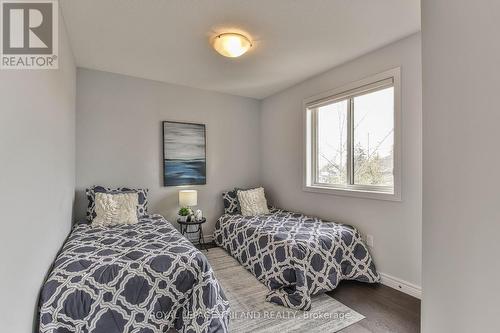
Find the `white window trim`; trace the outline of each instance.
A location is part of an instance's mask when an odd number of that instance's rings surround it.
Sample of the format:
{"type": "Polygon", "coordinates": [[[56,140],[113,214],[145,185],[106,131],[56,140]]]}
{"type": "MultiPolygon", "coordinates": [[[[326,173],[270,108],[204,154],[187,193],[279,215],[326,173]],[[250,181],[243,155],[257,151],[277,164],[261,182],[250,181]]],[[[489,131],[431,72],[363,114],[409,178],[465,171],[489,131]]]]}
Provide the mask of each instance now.
{"type": "Polygon", "coordinates": [[[307,98],[303,102],[303,132],[304,137],[303,144],[303,191],[336,195],[363,198],[383,200],[398,201],[402,201],[401,188],[401,69],[398,67],[366,78],[320,94],[307,98]],[[393,79],[394,92],[394,190],[390,192],[386,191],[383,187],[356,185],[334,185],[316,184],[312,182],[313,165],[312,146],[311,142],[314,129],[311,125],[313,112],[310,110],[312,105],[316,107],[326,100],[330,102],[335,99],[341,99],[347,95],[357,91],[361,92],[367,89],[372,89],[378,83],[389,79],[393,79]]]}

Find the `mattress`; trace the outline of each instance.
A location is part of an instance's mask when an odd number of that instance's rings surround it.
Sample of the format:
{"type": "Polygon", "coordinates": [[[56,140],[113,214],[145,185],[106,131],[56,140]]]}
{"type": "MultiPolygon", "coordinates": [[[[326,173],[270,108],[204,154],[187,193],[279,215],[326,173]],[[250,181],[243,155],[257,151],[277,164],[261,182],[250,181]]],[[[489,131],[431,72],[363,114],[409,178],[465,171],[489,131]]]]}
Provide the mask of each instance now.
{"type": "Polygon", "coordinates": [[[59,333],[64,332],[133,332],[142,333],[165,332],[173,327],[180,332],[228,332],[229,304],[205,256],[199,251],[168,222],[158,214],[139,219],[139,224],[92,228],[89,224],[75,225],[57,257],[41,291],[39,306],[39,332],[59,333]]]}
{"type": "Polygon", "coordinates": [[[371,283],[379,282],[380,277],[376,270],[374,262],[359,232],[353,227],[348,225],[324,221],[316,217],[312,217],[280,209],[272,209],[270,214],[251,216],[233,215],[225,214],[219,218],[214,235],[215,242],[226,250],[259,280],[267,286],[269,290],[266,300],[273,303],[300,310],[311,310],[311,296],[335,289],[341,280],[354,280],[371,283]]]}

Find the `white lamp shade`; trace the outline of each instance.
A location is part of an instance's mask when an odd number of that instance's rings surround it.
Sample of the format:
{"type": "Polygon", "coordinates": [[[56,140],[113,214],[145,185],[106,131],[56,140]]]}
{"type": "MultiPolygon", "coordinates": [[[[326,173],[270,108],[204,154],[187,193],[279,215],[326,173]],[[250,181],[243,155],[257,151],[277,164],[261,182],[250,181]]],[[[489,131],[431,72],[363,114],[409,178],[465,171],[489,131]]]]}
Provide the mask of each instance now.
{"type": "Polygon", "coordinates": [[[182,190],[180,191],[179,192],[179,205],[182,207],[189,207],[196,206],[197,204],[197,191],[195,190],[182,190]]]}

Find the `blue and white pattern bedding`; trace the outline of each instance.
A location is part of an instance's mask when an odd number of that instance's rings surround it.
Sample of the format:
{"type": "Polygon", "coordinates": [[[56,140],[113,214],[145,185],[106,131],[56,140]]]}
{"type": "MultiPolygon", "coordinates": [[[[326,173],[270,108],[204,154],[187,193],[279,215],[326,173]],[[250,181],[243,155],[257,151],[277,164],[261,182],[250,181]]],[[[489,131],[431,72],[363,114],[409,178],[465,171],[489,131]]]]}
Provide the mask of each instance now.
{"type": "Polygon", "coordinates": [[[317,218],[274,208],[270,214],[254,216],[231,215],[225,214],[217,222],[214,237],[217,244],[224,248],[260,281],[266,285],[270,290],[266,298],[269,302],[300,310],[311,310],[311,296],[335,289],[341,280],[355,280],[374,283],[380,280],[373,261],[358,231],[352,226],[323,221],[317,218]]]}
{"type": "Polygon", "coordinates": [[[142,217],[138,224],[107,227],[93,227],[85,224],[75,226],[64,245],[55,262],[41,293],[39,307],[39,332],[56,333],[69,332],[116,333],[120,332],[142,333],[165,332],[172,327],[181,332],[227,332],[229,316],[229,304],[206,258],[164,218],[158,215],[142,217]]]}
{"type": "Polygon", "coordinates": [[[222,195],[224,206],[224,214],[241,214],[237,194],[237,190],[233,190],[231,191],[227,191],[222,193],[222,195]]]}

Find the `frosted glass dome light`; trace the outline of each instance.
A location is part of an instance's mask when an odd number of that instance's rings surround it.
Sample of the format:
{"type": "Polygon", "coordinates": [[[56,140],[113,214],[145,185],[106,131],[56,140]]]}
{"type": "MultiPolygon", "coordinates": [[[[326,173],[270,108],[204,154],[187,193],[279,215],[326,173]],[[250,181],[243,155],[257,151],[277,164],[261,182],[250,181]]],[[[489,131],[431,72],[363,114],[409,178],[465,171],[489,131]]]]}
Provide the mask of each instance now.
{"type": "Polygon", "coordinates": [[[238,57],[242,55],[248,51],[252,46],[251,42],[246,36],[236,33],[224,33],[216,36],[213,41],[213,46],[216,51],[220,54],[226,57],[238,57]]]}

